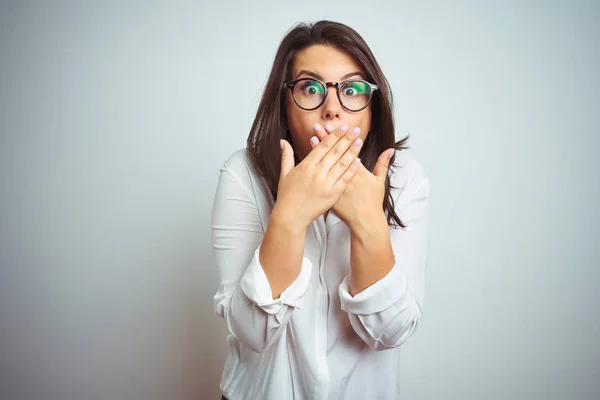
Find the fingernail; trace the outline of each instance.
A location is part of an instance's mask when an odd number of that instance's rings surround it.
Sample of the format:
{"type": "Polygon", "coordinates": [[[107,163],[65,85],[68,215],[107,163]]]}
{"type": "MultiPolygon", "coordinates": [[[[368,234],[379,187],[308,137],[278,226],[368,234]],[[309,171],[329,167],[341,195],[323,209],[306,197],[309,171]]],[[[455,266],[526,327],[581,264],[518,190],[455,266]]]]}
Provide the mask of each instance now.
{"type": "Polygon", "coordinates": [[[356,158],[354,162],[352,162],[356,165],[360,163],[361,162],[360,158],[356,158]]]}
{"type": "Polygon", "coordinates": [[[343,125],[340,127],[340,131],[344,133],[348,130],[348,126],[347,125],[343,125]]]}
{"type": "Polygon", "coordinates": [[[284,145],[284,143],[283,139],[280,139],[280,146],[283,151],[284,145]]]}
{"type": "Polygon", "coordinates": [[[331,125],[327,124],[325,127],[325,130],[330,133],[334,130],[333,129],[331,125]]]}
{"type": "Polygon", "coordinates": [[[318,138],[315,136],[313,136],[310,140],[310,142],[314,145],[318,144],[319,142],[318,138]]]}
{"type": "Polygon", "coordinates": [[[395,152],[395,150],[394,149],[390,149],[388,152],[387,156],[388,160],[389,158],[390,160],[395,152]]]}
{"type": "Polygon", "coordinates": [[[322,129],[322,127],[319,123],[315,123],[313,126],[314,130],[318,131],[319,133],[322,129]]]}
{"type": "Polygon", "coordinates": [[[357,127],[353,129],[352,134],[354,135],[358,135],[360,133],[361,129],[358,127],[357,127]]]}
{"type": "Polygon", "coordinates": [[[354,144],[356,147],[360,147],[362,144],[362,140],[359,138],[357,138],[354,143],[354,144]]]}

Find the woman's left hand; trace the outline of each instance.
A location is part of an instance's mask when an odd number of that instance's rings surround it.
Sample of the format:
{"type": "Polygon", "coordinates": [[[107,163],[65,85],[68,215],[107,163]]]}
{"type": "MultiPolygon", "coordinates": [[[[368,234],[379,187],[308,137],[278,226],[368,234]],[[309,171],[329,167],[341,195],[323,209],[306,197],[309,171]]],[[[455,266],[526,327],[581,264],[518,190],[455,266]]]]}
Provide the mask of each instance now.
{"type": "MultiPolygon", "coordinates": [[[[385,193],[385,182],[391,156],[394,152],[394,149],[388,149],[381,154],[372,173],[361,163],[357,172],[337,202],[332,208],[336,214],[351,230],[370,221],[378,221],[380,216],[383,211],[383,204],[385,193]]],[[[320,140],[328,134],[323,131],[319,132],[315,130],[315,136],[320,140]]],[[[311,143],[312,149],[317,145],[311,143]]]]}

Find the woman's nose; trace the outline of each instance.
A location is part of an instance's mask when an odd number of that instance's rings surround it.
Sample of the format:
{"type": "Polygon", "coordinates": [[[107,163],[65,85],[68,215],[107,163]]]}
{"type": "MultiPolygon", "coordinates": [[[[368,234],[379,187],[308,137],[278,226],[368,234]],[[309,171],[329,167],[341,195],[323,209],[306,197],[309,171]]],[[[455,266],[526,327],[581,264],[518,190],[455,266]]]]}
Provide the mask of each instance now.
{"type": "Polygon", "coordinates": [[[340,119],[342,111],[342,107],[340,103],[337,95],[337,91],[335,87],[329,87],[327,96],[323,105],[322,113],[323,113],[322,117],[326,120],[340,119]]]}

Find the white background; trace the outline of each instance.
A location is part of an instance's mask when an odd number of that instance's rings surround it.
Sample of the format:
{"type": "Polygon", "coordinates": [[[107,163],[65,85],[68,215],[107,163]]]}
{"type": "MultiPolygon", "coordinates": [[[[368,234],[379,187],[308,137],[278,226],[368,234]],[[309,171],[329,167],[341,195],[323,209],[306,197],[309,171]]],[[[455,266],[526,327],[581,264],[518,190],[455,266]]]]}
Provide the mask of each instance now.
{"type": "Polygon", "coordinates": [[[595,154],[600,146],[600,3],[569,1],[276,2],[124,1],[37,2],[0,1],[0,398],[8,400],[207,400],[220,398],[219,379],[226,355],[225,324],[211,311],[218,280],[210,246],[210,214],[220,166],[233,151],[243,147],[280,39],[296,22],[332,19],[353,26],[369,43],[394,91],[398,138],[411,133],[411,151],[430,175],[432,219],[423,321],[402,352],[402,391],[404,399],[597,399],[600,392],[600,212],[600,164],[595,154]]]}

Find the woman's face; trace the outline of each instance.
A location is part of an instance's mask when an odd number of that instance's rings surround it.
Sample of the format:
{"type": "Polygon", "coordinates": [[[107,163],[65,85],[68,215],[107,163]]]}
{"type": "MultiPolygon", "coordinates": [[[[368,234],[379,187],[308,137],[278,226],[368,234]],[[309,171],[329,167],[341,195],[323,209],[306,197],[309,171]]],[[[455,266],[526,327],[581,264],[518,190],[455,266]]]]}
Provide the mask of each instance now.
{"type": "MultiPolygon", "coordinates": [[[[286,108],[288,125],[293,141],[295,154],[301,160],[311,151],[310,138],[316,134],[313,126],[317,123],[324,127],[328,124],[334,129],[345,124],[351,130],[358,126],[361,130],[359,137],[364,141],[368,134],[371,124],[371,104],[359,112],[352,112],[343,108],[339,101],[335,87],[327,87],[328,93],[324,102],[319,108],[309,111],[302,109],[295,104],[291,90],[287,90],[286,108]]],[[[333,47],[324,45],[313,45],[303,50],[297,54],[293,62],[292,81],[302,78],[316,78],[323,82],[340,82],[350,78],[366,80],[365,73],[350,55],[333,47]]]]}

